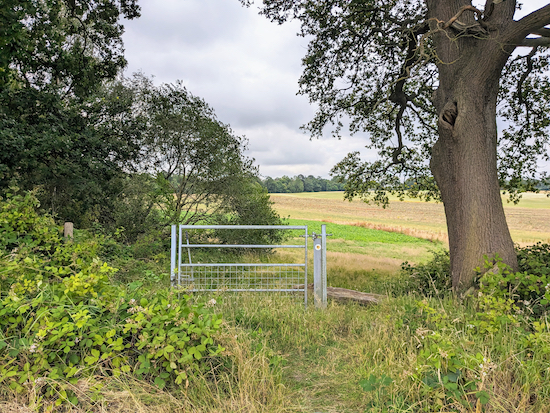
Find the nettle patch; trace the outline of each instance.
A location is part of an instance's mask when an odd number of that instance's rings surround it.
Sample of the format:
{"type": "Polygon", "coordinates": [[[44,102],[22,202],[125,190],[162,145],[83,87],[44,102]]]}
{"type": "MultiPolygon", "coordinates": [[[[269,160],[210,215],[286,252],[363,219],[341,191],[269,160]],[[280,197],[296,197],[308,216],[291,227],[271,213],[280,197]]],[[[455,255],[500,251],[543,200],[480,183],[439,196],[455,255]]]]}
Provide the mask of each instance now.
{"type": "Polygon", "coordinates": [[[10,240],[3,244],[0,259],[0,383],[15,392],[38,391],[39,397],[54,402],[48,405],[50,409],[65,402],[78,403],[78,396],[74,391],[80,380],[86,380],[92,397],[99,394],[102,382],[94,377],[130,374],[155,383],[159,387],[185,385],[192,370],[202,370],[205,359],[219,354],[223,349],[214,342],[213,335],[221,328],[221,315],[215,314],[209,303],[196,302],[188,295],[181,295],[173,291],[156,291],[152,297],[140,291],[141,283],[135,282],[126,287],[112,285],[108,280],[117,270],[86,253],[94,249],[71,242],[64,242],[51,218],[37,215],[34,208],[36,201],[32,195],[14,197],[2,203],[0,211],[0,224],[1,238],[10,240]]]}

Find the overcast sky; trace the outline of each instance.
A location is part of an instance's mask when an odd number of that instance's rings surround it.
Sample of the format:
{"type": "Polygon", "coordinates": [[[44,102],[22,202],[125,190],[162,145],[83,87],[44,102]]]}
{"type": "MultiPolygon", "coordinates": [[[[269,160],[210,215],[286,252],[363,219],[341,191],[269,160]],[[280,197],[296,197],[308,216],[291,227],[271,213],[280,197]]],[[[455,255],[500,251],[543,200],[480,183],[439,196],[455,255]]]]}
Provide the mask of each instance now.
{"type": "MultiPolygon", "coordinates": [[[[236,0],[139,0],[142,10],[142,18],[124,22],[126,30],[124,37],[128,66],[126,75],[140,70],[146,75],[155,77],[155,83],[182,81],[190,92],[206,100],[214,109],[222,122],[230,125],[237,135],[245,135],[249,140],[248,156],[255,158],[263,176],[276,176],[302,174],[328,177],[330,169],[350,151],[359,150],[366,156],[366,137],[359,134],[352,137],[344,136],[341,141],[330,137],[312,140],[298,128],[312,118],[314,110],[305,96],[296,96],[301,70],[301,58],[306,54],[307,41],[295,35],[299,28],[297,21],[280,26],[257,14],[257,7],[245,8],[236,0]]],[[[528,0],[523,13],[547,4],[548,0],[528,0]]]]}

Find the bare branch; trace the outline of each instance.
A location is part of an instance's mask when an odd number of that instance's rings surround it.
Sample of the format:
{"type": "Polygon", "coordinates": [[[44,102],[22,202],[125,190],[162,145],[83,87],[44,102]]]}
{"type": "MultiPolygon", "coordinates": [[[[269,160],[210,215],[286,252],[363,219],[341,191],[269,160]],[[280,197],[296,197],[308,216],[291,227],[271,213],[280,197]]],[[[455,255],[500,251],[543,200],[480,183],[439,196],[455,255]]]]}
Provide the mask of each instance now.
{"type": "Polygon", "coordinates": [[[549,4],[531,13],[514,23],[510,31],[506,36],[509,40],[511,44],[522,45],[522,40],[535,31],[540,29],[549,24],[550,24],[550,4],[549,4]]]}
{"type": "MultiPolygon", "coordinates": [[[[451,27],[465,11],[471,11],[477,14],[477,18],[480,19],[482,12],[478,9],[473,6],[469,5],[466,5],[461,8],[459,12],[454,15],[443,27],[445,29],[451,27]]],[[[463,25],[463,23],[460,24],[463,25]]]]}
{"type": "Polygon", "coordinates": [[[550,37],[550,28],[543,27],[535,30],[532,30],[531,33],[532,34],[538,35],[544,37],[550,37]]]}
{"type": "Polygon", "coordinates": [[[545,47],[546,47],[550,46],[550,37],[540,37],[538,38],[526,38],[517,46],[524,47],[531,47],[535,48],[540,46],[545,47]]]}

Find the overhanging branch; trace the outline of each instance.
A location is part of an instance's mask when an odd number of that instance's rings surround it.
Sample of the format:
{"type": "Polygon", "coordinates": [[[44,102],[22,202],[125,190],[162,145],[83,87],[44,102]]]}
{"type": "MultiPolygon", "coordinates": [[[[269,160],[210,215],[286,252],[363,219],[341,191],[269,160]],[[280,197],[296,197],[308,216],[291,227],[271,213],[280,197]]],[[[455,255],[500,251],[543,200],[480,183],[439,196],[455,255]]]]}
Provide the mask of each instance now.
{"type": "MultiPolygon", "coordinates": [[[[529,40],[529,44],[531,39],[526,39],[527,36],[539,30],[543,29],[548,30],[543,27],[550,24],[550,4],[549,4],[531,13],[514,23],[507,35],[510,44],[523,45],[523,40],[529,40]]],[[[534,45],[529,47],[534,47],[534,45]]]]}
{"type": "Polygon", "coordinates": [[[542,47],[546,47],[550,46],[550,37],[540,37],[538,38],[526,38],[517,46],[524,47],[531,47],[535,48],[540,46],[542,47]]]}
{"type": "Polygon", "coordinates": [[[540,35],[538,36],[546,37],[550,37],[550,28],[542,27],[543,28],[536,29],[531,31],[531,34],[540,35]]]}

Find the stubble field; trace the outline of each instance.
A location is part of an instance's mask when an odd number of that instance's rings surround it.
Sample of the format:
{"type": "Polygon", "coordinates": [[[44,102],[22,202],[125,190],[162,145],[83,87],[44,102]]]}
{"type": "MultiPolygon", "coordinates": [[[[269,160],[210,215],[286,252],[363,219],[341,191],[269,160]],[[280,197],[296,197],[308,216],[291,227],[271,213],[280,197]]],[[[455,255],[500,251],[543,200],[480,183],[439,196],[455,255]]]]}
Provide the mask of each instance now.
{"type": "MultiPolygon", "coordinates": [[[[443,204],[433,202],[422,202],[411,198],[401,202],[394,197],[390,199],[390,205],[385,208],[356,199],[351,202],[344,200],[342,192],[320,192],[318,193],[279,194],[272,194],[271,198],[277,211],[284,217],[299,219],[315,220],[343,224],[352,224],[364,226],[368,228],[388,230],[433,240],[447,241],[446,225],[443,204]]],[[[504,207],[509,227],[514,241],[522,246],[540,242],[550,242],[550,198],[544,193],[534,194],[524,194],[520,203],[516,205],[506,202],[506,197],[503,196],[504,207]]]]}

